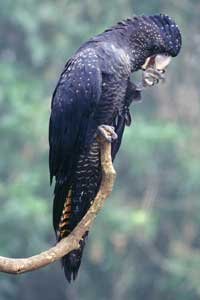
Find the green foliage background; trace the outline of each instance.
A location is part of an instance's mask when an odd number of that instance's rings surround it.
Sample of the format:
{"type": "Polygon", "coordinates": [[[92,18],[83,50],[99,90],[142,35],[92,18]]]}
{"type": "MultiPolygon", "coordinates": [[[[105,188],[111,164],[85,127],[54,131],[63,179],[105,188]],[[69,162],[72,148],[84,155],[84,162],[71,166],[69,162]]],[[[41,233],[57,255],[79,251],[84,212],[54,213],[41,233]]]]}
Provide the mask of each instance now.
{"type": "Polygon", "coordinates": [[[183,32],[183,49],[180,56],[174,60],[168,72],[167,83],[144,92],[143,103],[132,108],[134,121],[132,127],[127,129],[121,150],[116,161],[118,176],[114,191],[94,224],[89,237],[78,279],[75,283],[69,286],[65,280],[59,264],[19,277],[0,274],[0,300],[66,299],[75,300],[111,299],[116,300],[161,300],[195,300],[200,298],[199,280],[200,276],[200,197],[200,140],[199,131],[200,119],[199,84],[200,70],[198,62],[200,51],[199,18],[200,4],[199,0],[159,0],[140,1],[128,0],[75,0],[39,0],[0,0],[0,213],[0,255],[19,257],[28,256],[44,249],[55,243],[51,219],[52,201],[52,190],[49,186],[48,169],[48,123],[51,96],[60,72],[66,61],[83,41],[121,19],[137,14],[149,14],[163,12],[175,18],[183,32]]]}

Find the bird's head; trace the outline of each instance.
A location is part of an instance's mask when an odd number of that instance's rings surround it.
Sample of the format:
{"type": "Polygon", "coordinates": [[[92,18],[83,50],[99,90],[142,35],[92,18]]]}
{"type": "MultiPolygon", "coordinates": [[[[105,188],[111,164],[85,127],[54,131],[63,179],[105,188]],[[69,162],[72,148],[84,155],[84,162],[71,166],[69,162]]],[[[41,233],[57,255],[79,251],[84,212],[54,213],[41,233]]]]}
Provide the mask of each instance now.
{"type": "Polygon", "coordinates": [[[148,44],[149,50],[152,54],[159,54],[163,53],[173,57],[177,56],[181,48],[182,41],[181,36],[180,30],[176,24],[170,17],[166,15],[161,14],[159,15],[152,16],[146,17],[141,17],[141,26],[144,25],[144,31],[145,29],[147,36],[148,34],[148,44]]]}
{"type": "Polygon", "coordinates": [[[166,15],[160,14],[161,15],[147,16],[135,17],[133,23],[133,31],[131,35],[131,43],[133,47],[132,54],[138,56],[137,69],[145,69],[151,64],[157,64],[156,67],[161,69],[166,67],[169,63],[171,58],[177,56],[181,48],[182,42],[180,30],[174,21],[170,17],[166,15]],[[157,59],[157,55],[159,55],[159,59],[157,59]]]}

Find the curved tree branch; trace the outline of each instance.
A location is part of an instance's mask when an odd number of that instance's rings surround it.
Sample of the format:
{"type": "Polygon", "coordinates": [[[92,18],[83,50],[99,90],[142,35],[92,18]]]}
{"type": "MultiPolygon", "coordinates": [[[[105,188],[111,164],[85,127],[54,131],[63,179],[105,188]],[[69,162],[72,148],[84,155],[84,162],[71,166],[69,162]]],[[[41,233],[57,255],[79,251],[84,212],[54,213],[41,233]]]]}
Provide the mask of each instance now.
{"type": "Polygon", "coordinates": [[[111,144],[102,138],[99,140],[101,152],[102,179],[101,185],[98,193],[95,198],[93,203],[88,211],[84,217],[81,221],[71,233],[69,236],[63,239],[53,247],[37,255],[27,258],[9,258],[0,256],[0,272],[10,273],[15,274],[19,274],[35,270],[48,265],[58,260],[71,251],[75,249],[79,248],[79,242],[86,231],[88,231],[90,227],[98,213],[101,209],[106,199],[110,194],[112,190],[114,183],[116,175],[112,162],[111,153],[111,144]]]}

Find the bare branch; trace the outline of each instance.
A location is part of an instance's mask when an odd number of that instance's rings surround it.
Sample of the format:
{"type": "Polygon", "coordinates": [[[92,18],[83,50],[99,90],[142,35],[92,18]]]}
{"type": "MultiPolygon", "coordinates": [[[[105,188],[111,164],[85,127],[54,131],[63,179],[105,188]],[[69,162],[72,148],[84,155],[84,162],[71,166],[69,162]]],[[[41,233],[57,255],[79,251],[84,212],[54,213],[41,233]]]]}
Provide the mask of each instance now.
{"type": "Polygon", "coordinates": [[[111,144],[103,139],[100,139],[101,156],[102,176],[102,180],[99,192],[95,198],[92,205],[84,217],[81,221],[72,232],[69,236],[63,239],[53,247],[48,250],[41,253],[37,255],[27,258],[17,259],[4,257],[0,256],[0,272],[10,273],[15,274],[19,274],[35,270],[48,265],[58,260],[73,250],[79,248],[79,242],[86,231],[88,231],[90,227],[98,213],[101,209],[105,201],[110,194],[112,190],[116,176],[116,173],[113,167],[111,156],[111,144]]]}

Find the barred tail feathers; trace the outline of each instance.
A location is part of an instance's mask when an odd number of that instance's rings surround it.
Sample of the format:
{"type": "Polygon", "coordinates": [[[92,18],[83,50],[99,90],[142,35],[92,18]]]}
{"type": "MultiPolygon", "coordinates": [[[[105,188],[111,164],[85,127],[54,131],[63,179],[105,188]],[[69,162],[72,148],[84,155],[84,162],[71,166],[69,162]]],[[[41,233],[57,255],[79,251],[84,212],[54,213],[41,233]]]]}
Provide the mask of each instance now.
{"type": "MultiPolygon", "coordinates": [[[[71,184],[58,180],[55,187],[54,210],[54,226],[57,236],[58,241],[70,234],[70,233],[80,221],[88,210],[98,191],[101,180],[101,174],[98,143],[96,142],[91,145],[90,151],[80,155],[75,168],[73,170],[71,177],[71,184]]],[[[85,244],[85,241],[88,231],[82,238],[80,242],[80,248],[72,251],[62,259],[62,263],[66,277],[69,282],[76,277],[81,263],[82,255],[85,244]]]]}
{"type": "Polygon", "coordinates": [[[88,235],[88,232],[86,232],[86,233],[82,238],[79,243],[80,245],[79,249],[74,250],[62,258],[62,265],[64,269],[65,276],[69,283],[70,283],[72,279],[75,280],[77,276],[81,262],[82,258],[83,250],[84,249],[86,236],[88,235]]]}

